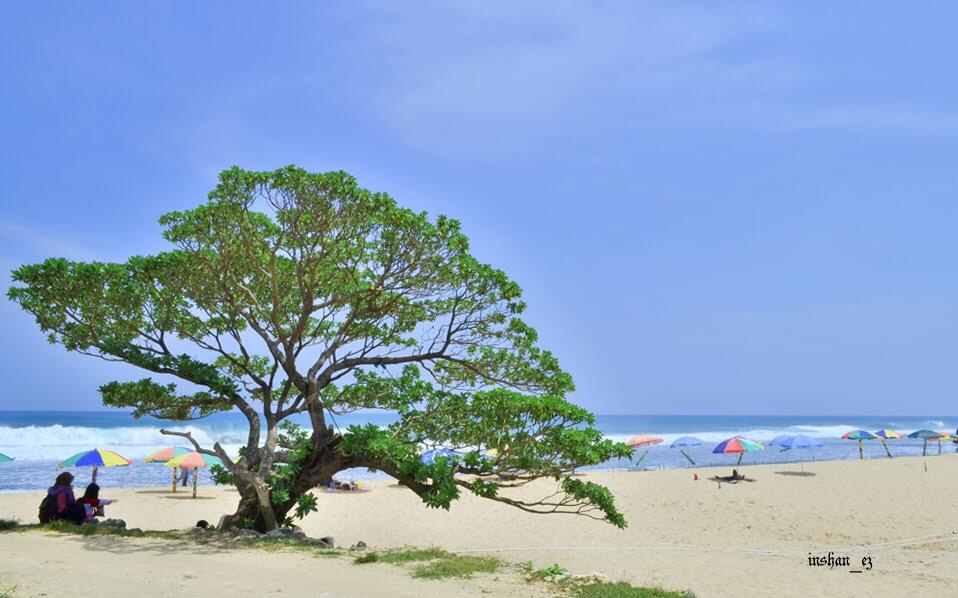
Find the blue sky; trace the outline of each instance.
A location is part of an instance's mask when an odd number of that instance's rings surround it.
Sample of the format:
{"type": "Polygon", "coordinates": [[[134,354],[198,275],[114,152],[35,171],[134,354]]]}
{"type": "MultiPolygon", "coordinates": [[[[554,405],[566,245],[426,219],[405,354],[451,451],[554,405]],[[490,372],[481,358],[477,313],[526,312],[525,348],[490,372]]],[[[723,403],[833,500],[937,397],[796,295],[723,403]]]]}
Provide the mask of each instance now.
{"type": "MultiPolygon", "coordinates": [[[[614,2],[470,3],[279,3],[270,11],[251,3],[62,3],[7,5],[0,93],[0,269],[53,256],[113,260],[164,249],[157,217],[202,202],[220,170],[232,165],[269,170],[292,162],[313,170],[347,169],[367,188],[389,192],[404,205],[462,219],[477,256],[505,270],[525,288],[529,320],[577,381],[576,401],[603,413],[954,414],[958,348],[958,170],[954,166],[958,129],[958,41],[952,33],[958,10],[952,3],[837,5],[833,3],[614,2]]],[[[48,346],[30,318],[7,300],[1,301],[0,408],[96,409],[98,384],[137,373],[48,346]]]]}

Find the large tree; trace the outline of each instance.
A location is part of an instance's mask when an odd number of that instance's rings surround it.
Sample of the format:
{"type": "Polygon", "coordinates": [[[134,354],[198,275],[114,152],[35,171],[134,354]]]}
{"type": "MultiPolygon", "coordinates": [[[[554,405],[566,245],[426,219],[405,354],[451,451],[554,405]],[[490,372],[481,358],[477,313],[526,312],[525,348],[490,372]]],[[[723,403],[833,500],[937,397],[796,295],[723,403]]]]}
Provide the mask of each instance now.
{"type": "Polygon", "coordinates": [[[519,318],[525,308],[519,287],[501,271],[475,259],[457,221],[400,208],[387,194],[368,192],[344,172],[311,173],[292,166],[269,172],[226,169],[206,202],[193,210],[169,213],[159,219],[172,250],[119,263],[84,263],[55,258],[14,270],[9,297],[32,315],[51,342],[83,354],[134,365],[152,375],[136,382],[110,382],[100,388],[104,404],[179,422],[237,409],[248,421],[248,438],[237,463],[218,445],[202,446],[186,432],[164,431],[190,440],[198,451],[217,456],[224,465],[218,477],[234,482],[242,499],[229,522],[271,529],[316,508],[310,490],[345,468],[364,467],[385,472],[420,496],[428,506],[448,508],[463,490],[533,512],[580,513],[625,526],[608,489],[572,476],[573,469],[629,455],[629,447],[603,439],[589,412],[564,400],[574,383],[552,354],[538,346],[536,331],[519,318]],[[384,427],[369,425],[337,430],[326,418],[361,408],[395,411],[396,422],[384,427]],[[515,489],[541,477],[553,479],[557,487],[541,499],[515,489]],[[457,455],[423,460],[421,452],[430,445],[451,448],[457,455]]]}

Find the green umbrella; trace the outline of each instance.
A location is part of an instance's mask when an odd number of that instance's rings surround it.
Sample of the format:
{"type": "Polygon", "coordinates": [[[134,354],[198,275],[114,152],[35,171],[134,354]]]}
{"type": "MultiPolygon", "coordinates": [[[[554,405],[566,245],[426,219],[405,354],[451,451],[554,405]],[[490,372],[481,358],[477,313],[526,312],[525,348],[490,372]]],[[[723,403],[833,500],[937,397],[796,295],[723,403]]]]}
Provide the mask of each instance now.
{"type": "Polygon", "coordinates": [[[0,463],[2,463],[9,462],[14,460],[13,458],[1,453],[0,454],[0,463]]]}
{"type": "Polygon", "coordinates": [[[860,459],[863,459],[863,453],[862,440],[870,440],[876,438],[876,435],[864,430],[859,429],[848,432],[840,437],[840,438],[857,440],[860,454],[860,459]]]}
{"type": "Polygon", "coordinates": [[[942,438],[942,433],[935,431],[926,429],[922,429],[911,433],[907,436],[910,438],[920,438],[924,440],[923,452],[923,456],[926,456],[927,452],[927,443],[929,439],[935,440],[942,438]]]}

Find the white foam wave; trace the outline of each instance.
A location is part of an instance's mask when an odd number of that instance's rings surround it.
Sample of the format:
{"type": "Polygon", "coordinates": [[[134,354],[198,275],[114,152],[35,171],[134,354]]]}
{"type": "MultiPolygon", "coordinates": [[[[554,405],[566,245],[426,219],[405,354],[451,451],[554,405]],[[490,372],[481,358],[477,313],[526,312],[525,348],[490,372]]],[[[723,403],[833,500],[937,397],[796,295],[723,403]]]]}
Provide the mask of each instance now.
{"type": "MultiPolygon", "coordinates": [[[[189,446],[188,442],[183,439],[161,434],[158,427],[133,427],[100,428],[55,425],[51,426],[0,427],[0,451],[21,461],[52,460],[62,460],[82,450],[100,448],[112,450],[132,459],[142,458],[158,448],[175,444],[189,446]]],[[[202,426],[171,426],[172,431],[189,432],[203,446],[210,447],[216,442],[221,443],[231,454],[237,452],[239,444],[245,444],[245,433],[232,431],[212,431],[202,426]]]]}

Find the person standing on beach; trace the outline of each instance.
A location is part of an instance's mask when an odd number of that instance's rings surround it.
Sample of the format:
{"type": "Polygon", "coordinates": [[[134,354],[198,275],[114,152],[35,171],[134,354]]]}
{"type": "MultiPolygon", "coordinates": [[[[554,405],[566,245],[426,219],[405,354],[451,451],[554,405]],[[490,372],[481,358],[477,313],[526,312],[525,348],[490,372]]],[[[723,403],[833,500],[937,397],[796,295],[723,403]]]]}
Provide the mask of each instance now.
{"type": "Polygon", "coordinates": [[[179,480],[183,487],[187,487],[189,482],[190,469],[186,468],[181,468],[181,472],[179,480]]]}

